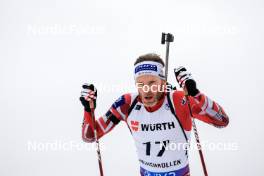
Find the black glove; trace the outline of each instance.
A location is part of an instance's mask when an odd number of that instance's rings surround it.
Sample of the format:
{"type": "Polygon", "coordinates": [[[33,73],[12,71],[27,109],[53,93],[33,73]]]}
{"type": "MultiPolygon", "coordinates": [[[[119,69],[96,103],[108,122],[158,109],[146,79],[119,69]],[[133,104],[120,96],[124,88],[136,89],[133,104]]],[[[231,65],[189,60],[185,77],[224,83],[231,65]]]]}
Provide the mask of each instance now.
{"type": "Polygon", "coordinates": [[[90,106],[89,101],[93,101],[94,105],[94,108],[96,108],[96,101],[97,95],[97,91],[93,84],[88,84],[86,83],[82,85],[82,88],[80,100],[82,104],[84,107],[85,111],[90,112],[91,112],[91,110],[90,106]]]}
{"type": "Polygon", "coordinates": [[[191,73],[187,72],[186,68],[181,66],[182,67],[180,67],[176,69],[174,69],[174,74],[175,72],[176,79],[178,82],[180,86],[180,87],[185,88],[186,88],[186,89],[188,93],[188,95],[192,96],[196,96],[199,92],[199,91],[196,86],[196,82],[194,80],[191,75],[191,73]]]}

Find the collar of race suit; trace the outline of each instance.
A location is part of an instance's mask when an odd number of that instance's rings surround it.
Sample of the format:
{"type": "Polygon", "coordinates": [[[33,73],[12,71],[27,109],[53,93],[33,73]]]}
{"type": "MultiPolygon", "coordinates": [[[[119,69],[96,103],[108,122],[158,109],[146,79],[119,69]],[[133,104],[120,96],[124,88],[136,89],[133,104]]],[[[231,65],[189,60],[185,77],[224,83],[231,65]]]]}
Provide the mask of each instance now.
{"type": "MultiPolygon", "coordinates": [[[[156,104],[150,107],[148,107],[144,106],[147,111],[149,112],[153,112],[159,109],[162,105],[164,101],[165,97],[165,95],[168,93],[164,92],[163,94],[156,104]]],[[[141,99],[139,98],[141,97],[138,97],[138,101],[142,103],[141,99]]]]}

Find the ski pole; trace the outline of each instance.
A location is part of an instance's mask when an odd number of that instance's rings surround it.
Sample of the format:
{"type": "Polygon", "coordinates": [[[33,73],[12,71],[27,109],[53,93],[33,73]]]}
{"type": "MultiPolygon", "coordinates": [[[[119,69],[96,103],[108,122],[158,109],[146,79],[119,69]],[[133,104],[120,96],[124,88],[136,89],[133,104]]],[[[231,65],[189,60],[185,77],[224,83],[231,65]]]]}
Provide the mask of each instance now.
{"type": "Polygon", "coordinates": [[[196,141],[199,153],[200,159],[202,164],[203,170],[205,176],[208,176],[207,169],[205,163],[203,154],[201,145],[198,133],[197,127],[195,121],[195,119],[193,117],[190,104],[189,97],[187,90],[185,88],[184,93],[185,91],[185,96],[188,106],[189,112],[191,116],[192,120],[193,129],[196,141]]]}
{"type": "Polygon", "coordinates": [[[92,125],[94,130],[92,131],[94,131],[94,135],[96,142],[97,155],[98,159],[99,168],[100,172],[100,176],[101,176],[105,175],[103,173],[102,161],[101,158],[101,154],[100,149],[99,142],[96,129],[95,120],[94,110],[95,110],[94,106],[94,102],[93,101],[89,101],[89,103],[91,111],[92,121],[92,125]]]}
{"type": "MultiPolygon", "coordinates": [[[[201,145],[198,133],[197,127],[195,121],[195,120],[192,113],[191,108],[188,92],[185,86],[184,90],[185,96],[187,103],[190,115],[192,119],[192,124],[195,137],[199,153],[200,159],[202,164],[203,170],[205,176],[209,176],[208,175],[204,159],[201,145]]],[[[187,80],[185,84],[191,83],[192,82],[189,82],[193,80],[187,80]]],[[[176,69],[174,70],[175,76],[176,78],[176,69]]],[[[187,70],[183,70],[181,71],[185,71],[187,70]]]]}

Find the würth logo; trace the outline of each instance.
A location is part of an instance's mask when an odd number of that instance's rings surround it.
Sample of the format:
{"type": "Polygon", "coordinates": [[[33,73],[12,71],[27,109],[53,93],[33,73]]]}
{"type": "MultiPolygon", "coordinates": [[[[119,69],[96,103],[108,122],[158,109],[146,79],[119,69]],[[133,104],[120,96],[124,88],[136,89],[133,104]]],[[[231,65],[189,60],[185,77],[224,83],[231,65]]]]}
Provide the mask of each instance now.
{"type": "Polygon", "coordinates": [[[138,121],[131,121],[131,127],[133,131],[138,131],[139,123],[138,121]]]}
{"type": "Polygon", "coordinates": [[[170,130],[175,128],[175,126],[174,122],[168,122],[152,124],[139,124],[139,122],[137,121],[130,121],[131,125],[131,129],[135,132],[140,131],[138,130],[145,131],[155,131],[170,130]]]}

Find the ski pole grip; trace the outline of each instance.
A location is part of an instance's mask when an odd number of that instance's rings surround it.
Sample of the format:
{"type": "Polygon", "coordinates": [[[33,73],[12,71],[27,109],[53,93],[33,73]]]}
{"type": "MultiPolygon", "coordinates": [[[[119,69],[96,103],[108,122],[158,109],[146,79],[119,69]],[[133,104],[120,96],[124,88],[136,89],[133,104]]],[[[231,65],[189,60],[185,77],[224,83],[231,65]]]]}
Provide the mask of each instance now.
{"type": "MultiPolygon", "coordinates": [[[[174,69],[174,72],[176,80],[177,82],[177,75],[179,75],[182,71],[186,71],[186,69],[184,68],[179,69],[181,70],[174,69]]],[[[184,87],[182,87],[184,91],[185,96],[189,96],[188,91],[186,86],[184,87]]]]}

